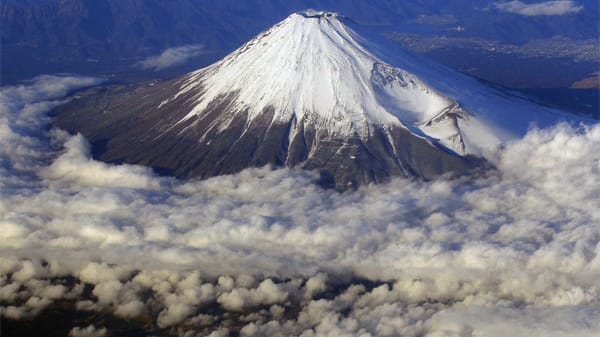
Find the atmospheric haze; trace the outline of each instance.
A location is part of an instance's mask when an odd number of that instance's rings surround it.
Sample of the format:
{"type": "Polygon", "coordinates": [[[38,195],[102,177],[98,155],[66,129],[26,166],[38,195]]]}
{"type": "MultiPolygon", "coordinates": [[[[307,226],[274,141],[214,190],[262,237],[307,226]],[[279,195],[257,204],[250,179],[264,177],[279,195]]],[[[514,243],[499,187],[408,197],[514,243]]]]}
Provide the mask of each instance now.
{"type": "MultiPolygon", "coordinates": [[[[599,209],[600,127],[560,124],[545,130],[532,129],[521,141],[512,142],[489,159],[497,169],[469,178],[426,182],[397,178],[386,184],[365,186],[343,193],[322,189],[315,184],[318,174],[292,169],[252,168],[233,175],[184,182],[156,175],[146,167],[104,164],[91,158],[89,145],[83,137],[48,128],[48,111],[65,101],[67,92],[102,82],[92,78],[41,76],[26,85],[2,88],[0,112],[0,252],[1,318],[15,320],[34,317],[62,300],[74,303],[74,310],[101,313],[131,320],[149,317],[151,325],[182,336],[223,336],[238,331],[243,336],[594,336],[600,328],[598,307],[600,259],[599,209]]],[[[72,326],[71,336],[111,336],[110,326],[72,326]]]]}

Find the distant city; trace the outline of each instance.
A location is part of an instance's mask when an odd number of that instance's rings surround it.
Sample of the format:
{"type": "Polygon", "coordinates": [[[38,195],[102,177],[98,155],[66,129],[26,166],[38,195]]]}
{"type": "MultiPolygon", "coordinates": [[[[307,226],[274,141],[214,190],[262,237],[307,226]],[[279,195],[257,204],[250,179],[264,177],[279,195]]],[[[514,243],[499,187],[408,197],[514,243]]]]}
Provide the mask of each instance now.
{"type": "Polygon", "coordinates": [[[597,40],[593,39],[577,40],[562,36],[558,36],[548,39],[536,39],[522,45],[507,44],[496,41],[490,41],[475,37],[449,37],[444,35],[432,36],[425,36],[416,34],[395,32],[390,34],[390,38],[402,44],[405,48],[418,53],[425,53],[436,49],[449,48],[471,48],[509,55],[511,54],[523,57],[536,57],[555,58],[570,57],[576,62],[597,62],[600,58],[600,46],[597,40]]]}

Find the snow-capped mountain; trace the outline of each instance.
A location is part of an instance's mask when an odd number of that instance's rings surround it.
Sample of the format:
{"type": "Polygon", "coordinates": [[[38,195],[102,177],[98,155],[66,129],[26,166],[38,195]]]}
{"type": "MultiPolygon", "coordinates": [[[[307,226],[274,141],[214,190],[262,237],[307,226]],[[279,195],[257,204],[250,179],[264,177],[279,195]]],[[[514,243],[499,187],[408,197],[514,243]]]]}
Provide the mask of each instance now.
{"type": "MultiPolygon", "coordinates": [[[[356,34],[343,24],[336,13],[307,11],[292,16],[256,37],[242,47],[214,65],[191,74],[177,94],[162,103],[166,104],[189,91],[198,93],[195,106],[180,122],[184,122],[194,117],[202,118],[203,112],[225,92],[236,92],[236,100],[227,108],[236,111],[246,111],[249,123],[262,116],[264,111],[273,109],[274,113],[272,119],[274,123],[286,123],[293,118],[304,124],[309,123],[320,129],[327,129],[333,136],[350,137],[356,134],[363,140],[368,139],[376,126],[415,126],[422,122],[424,127],[451,114],[459,116],[463,114],[455,101],[438,93],[413,75],[383,62],[361,45],[356,34]]],[[[461,154],[466,153],[455,125],[448,124],[436,129],[428,127],[434,135],[443,134],[442,143],[461,154]]],[[[227,128],[237,114],[232,114],[214,127],[227,128]]],[[[290,130],[290,139],[294,138],[301,128],[295,127],[290,130]]]]}
{"type": "Polygon", "coordinates": [[[337,13],[308,10],[294,14],[252,39],[217,63],[174,80],[140,87],[133,90],[104,90],[104,94],[78,100],[67,106],[58,118],[58,126],[81,132],[95,143],[99,157],[106,161],[144,164],[170,174],[185,177],[205,177],[236,172],[248,167],[270,164],[278,166],[297,166],[321,171],[323,182],[341,189],[361,183],[384,180],[393,175],[413,176],[430,178],[447,173],[461,173],[481,164],[480,157],[511,139],[523,135],[532,122],[543,126],[557,121],[563,115],[528,103],[516,97],[508,97],[445,68],[403,52],[391,52],[358,34],[358,26],[337,13]]]}

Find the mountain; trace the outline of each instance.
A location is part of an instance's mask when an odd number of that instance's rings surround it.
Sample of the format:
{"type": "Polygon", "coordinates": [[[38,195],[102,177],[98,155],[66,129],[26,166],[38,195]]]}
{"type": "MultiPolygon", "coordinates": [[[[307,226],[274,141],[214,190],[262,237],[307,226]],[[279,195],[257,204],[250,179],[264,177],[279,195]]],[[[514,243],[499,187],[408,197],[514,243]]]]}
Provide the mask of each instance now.
{"type": "Polygon", "coordinates": [[[181,177],[206,177],[237,172],[245,168],[270,164],[277,166],[299,167],[320,171],[323,185],[343,189],[365,183],[383,181],[395,175],[429,179],[444,174],[460,174],[482,165],[481,157],[509,140],[522,136],[533,121],[540,126],[550,125],[565,116],[496,91],[444,67],[377,43],[376,38],[367,39],[357,32],[363,27],[336,13],[310,10],[293,14],[257,36],[216,63],[176,79],[130,88],[96,88],[95,95],[85,95],[60,109],[55,125],[71,131],[81,132],[93,142],[99,159],[111,162],[123,162],[147,165],[161,172],[181,177]]]}

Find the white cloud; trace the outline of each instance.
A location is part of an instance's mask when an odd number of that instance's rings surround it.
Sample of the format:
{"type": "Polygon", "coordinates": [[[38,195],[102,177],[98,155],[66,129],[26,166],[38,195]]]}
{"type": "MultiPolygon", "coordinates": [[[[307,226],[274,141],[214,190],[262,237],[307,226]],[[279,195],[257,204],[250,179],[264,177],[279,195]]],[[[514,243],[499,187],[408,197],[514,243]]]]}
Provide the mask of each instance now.
{"type": "Polygon", "coordinates": [[[69,336],[72,337],[103,337],[107,335],[107,331],[106,328],[97,328],[93,325],[89,325],[89,326],[83,328],[79,327],[75,327],[70,331],[69,336]]]}
{"type": "Polygon", "coordinates": [[[118,305],[115,311],[115,315],[125,318],[135,318],[140,316],[144,312],[145,304],[138,300],[132,300],[132,301],[118,305]]]}
{"type": "MultiPolygon", "coordinates": [[[[73,301],[78,310],[129,318],[151,318],[155,327],[184,329],[202,326],[205,335],[241,330],[241,335],[353,336],[443,336],[496,335],[501,325],[503,335],[591,335],[600,328],[594,317],[598,312],[600,256],[599,214],[600,126],[578,129],[565,124],[546,130],[533,130],[521,141],[507,145],[494,162],[498,170],[478,179],[423,182],[400,179],[342,194],[314,186],[315,174],[296,170],[249,169],[235,175],[185,182],[155,176],[146,169],[130,165],[114,166],[92,160],[85,139],[55,131],[44,132],[44,110],[64,95],[65,89],[48,94],[34,83],[29,87],[5,88],[3,92],[22,92],[0,108],[0,150],[2,154],[0,181],[0,280],[3,317],[27,318],[63,299],[73,301]],[[60,283],[65,276],[73,277],[73,283],[60,283]]],[[[71,334],[112,334],[107,330],[87,327],[73,329],[71,334]]],[[[56,83],[80,83],[75,80],[56,78],[56,83]]]]}
{"type": "Polygon", "coordinates": [[[270,279],[266,279],[255,289],[236,288],[228,292],[221,295],[217,300],[226,310],[240,311],[248,307],[254,307],[265,304],[270,304],[281,303],[288,298],[288,294],[282,290],[270,279]]]}
{"type": "Polygon", "coordinates": [[[161,183],[160,179],[156,179],[154,174],[150,168],[138,166],[118,165],[111,165],[96,161],[91,159],[91,153],[89,143],[80,135],[76,135],[68,140],[64,145],[65,149],[64,153],[49,166],[41,171],[41,175],[51,180],[69,184],[76,183],[80,185],[97,186],[106,186],[134,188],[157,189],[161,187],[161,183]]]}
{"type": "Polygon", "coordinates": [[[206,52],[204,47],[201,45],[186,45],[178,47],[165,49],[161,54],[149,57],[137,64],[144,69],[153,69],[157,71],[179,65],[184,63],[191,58],[206,52]]]}
{"type": "Polygon", "coordinates": [[[556,0],[533,3],[527,3],[517,0],[495,3],[494,6],[498,9],[502,11],[528,16],[539,16],[543,15],[548,16],[571,14],[580,12],[584,7],[583,5],[579,5],[576,1],[568,0],[556,0]]]}
{"type": "Polygon", "coordinates": [[[436,314],[428,321],[430,332],[427,336],[460,336],[469,335],[478,336],[501,337],[506,336],[506,328],[510,325],[510,335],[516,337],[542,336],[547,337],[559,337],[576,335],[583,337],[590,337],[597,336],[598,331],[590,328],[598,326],[598,312],[582,310],[576,307],[565,307],[559,306],[550,308],[528,307],[517,309],[500,305],[498,306],[477,306],[446,309],[436,314]]]}

